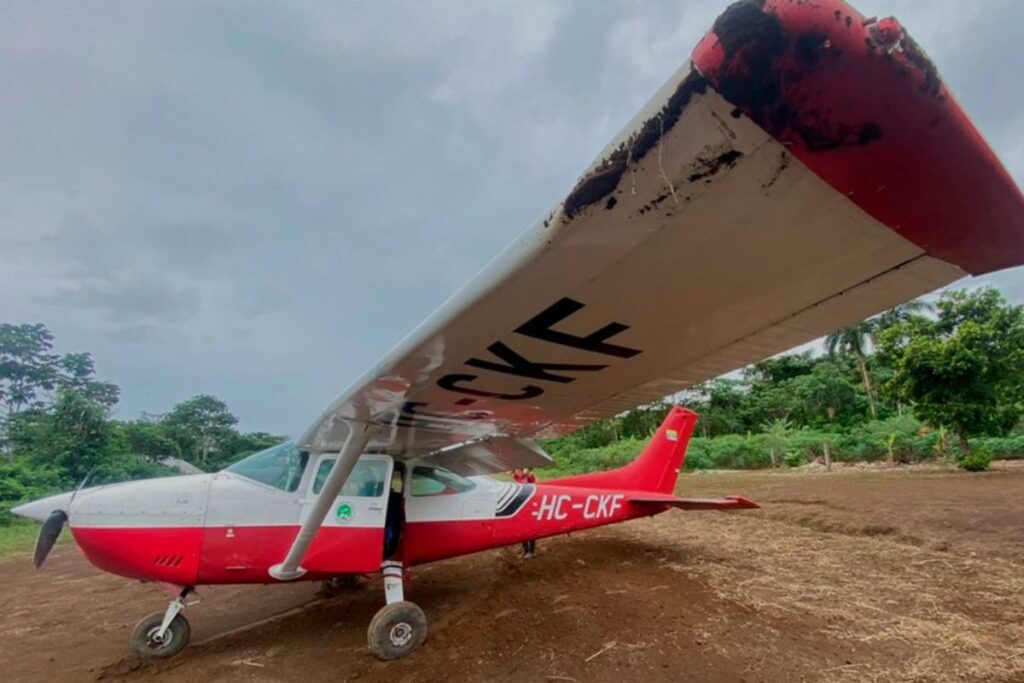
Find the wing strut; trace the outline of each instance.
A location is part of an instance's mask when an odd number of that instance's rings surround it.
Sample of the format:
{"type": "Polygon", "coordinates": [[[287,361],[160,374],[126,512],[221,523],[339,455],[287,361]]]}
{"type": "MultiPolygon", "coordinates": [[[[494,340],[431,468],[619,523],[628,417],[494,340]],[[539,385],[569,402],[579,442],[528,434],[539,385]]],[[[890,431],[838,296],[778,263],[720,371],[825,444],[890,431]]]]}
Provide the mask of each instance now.
{"type": "Polygon", "coordinates": [[[284,581],[292,580],[300,577],[307,571],[300,564],[323,522],[327,513],[336,499],[368,442],[377,429],[370,425],[348,422],[349,433],[339,454],[308,516],[303,523],[287,555],[282,563],[272,566],[268,571],[273,578],[284,581]]]}

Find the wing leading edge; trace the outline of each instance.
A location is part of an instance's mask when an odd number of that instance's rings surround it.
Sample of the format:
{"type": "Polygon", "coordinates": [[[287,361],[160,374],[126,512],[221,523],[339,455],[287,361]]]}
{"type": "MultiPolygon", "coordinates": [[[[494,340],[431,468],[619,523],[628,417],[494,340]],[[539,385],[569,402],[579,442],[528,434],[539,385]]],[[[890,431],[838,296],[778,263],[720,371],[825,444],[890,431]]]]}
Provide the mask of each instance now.
{"type": "Polygon", "coordinates": [[[682,67],[604,151],[562,203],[537,222],[350,388],[298,440],[314,451],[338,450],[352,422],[378,426],[370,448],[402,457],[457,457],[455,446],[492,437],[518,438],[556,435],[672,393],[826,334],[960,278],[1024,262],[1024,199],[906,32],[881,34],[843,2],[824,0],[816,5],[770,2],[737,2],[725,12],[694,54],[694,64],[682,67]]]}

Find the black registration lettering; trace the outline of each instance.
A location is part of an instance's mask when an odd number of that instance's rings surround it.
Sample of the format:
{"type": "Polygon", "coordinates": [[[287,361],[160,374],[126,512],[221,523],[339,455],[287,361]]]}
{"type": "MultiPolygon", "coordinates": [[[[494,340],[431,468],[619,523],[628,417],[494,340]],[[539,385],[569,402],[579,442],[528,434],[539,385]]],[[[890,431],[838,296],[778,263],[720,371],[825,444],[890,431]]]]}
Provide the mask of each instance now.
{"type": "Polygon", "coordinates": [[[574,381],[576,377],[554,374],[548,371],[599,371],[609,366],[605,365],[554,363],[532,362],[514,351],[502,342],[496,342],[488,347],[489,351],[506,363],[503,364],[473,357],[466,361],[467,365],[478,368],[533,379],[562,383],[568,383],[574,381]]]}
{"type": "Polygon", "coordinates": [[[519,334],[555,344],[622,358],[631,358],[642,352],[637,349],[607,343],[607,340],[629,329],[629,326],[616,322],[610,323],[584,337],[574,335],[552,329],[553,326],[584,308],[584,304],[567,297],[563,298],[515,330],[519,334]]]}

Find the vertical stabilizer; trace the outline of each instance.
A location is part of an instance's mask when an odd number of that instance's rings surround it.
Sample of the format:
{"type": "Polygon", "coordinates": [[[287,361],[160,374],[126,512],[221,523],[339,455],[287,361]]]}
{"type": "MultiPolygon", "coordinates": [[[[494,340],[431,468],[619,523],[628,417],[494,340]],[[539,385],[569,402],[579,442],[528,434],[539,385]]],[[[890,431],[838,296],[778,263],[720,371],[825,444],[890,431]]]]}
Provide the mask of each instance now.
{"type": "Polygon", "coordinates": [[[662,424],[641,453],[630,464],[618,469],[568,477],[547,482],[565,486],[586,486],[598,488],[613,488],[668,493],[673,491],[679,473],[683,467],[686,450],[698,417],[693,411],[678,406],[671,409],[662,424]]]}

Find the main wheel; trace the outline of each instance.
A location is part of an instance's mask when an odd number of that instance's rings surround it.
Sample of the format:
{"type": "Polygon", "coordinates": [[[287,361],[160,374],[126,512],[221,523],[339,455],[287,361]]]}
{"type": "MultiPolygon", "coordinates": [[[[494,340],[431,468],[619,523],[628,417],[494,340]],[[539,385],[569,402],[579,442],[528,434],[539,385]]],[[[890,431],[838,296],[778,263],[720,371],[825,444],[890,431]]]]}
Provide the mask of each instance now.
{"type": "Polygon", "coordinates": [[[418,648],[425,640],[427,633],[427,620],[422,610],[414,603],[403,601],[387,605],[377,612],[368,627],[368,642],[371,652],[378,658],[385,661],[403,658],[418,648]]]}
{"type": "Polygon", "coordinates": [[[162,659],[171,657],[179,653],[188,643],[190,636],[190,625],[185,616],[179,613],[171,622],[162,639],[156,636],[164,619],[164,612],[157,612],[146,617],[136,626],[131,639],[132,649],[141,657],[145,659],[162,659]]]}

